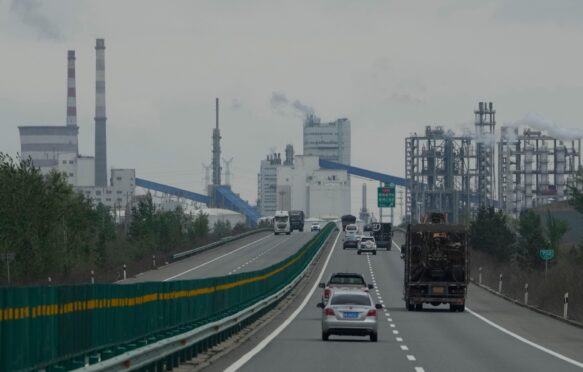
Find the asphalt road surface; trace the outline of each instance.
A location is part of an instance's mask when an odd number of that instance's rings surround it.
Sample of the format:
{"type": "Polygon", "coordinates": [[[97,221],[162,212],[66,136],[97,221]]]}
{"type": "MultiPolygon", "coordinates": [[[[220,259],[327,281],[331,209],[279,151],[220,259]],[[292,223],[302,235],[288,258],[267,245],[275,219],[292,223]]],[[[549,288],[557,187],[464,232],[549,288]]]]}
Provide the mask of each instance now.
{"type": "Polygon", "coordinates": [[[291,235],[281,235],[275,236],[272,232],[258,233],[207,251],[162,267],[158,269],[145,272],[127,280],[118,282],[125,284],[153,281],[184,280],[222,276],[237,273],[257,270],[271,265],[292,255],[311,239],[317,233],[293,231],[291,235]]]}
{"type": "Polygon", "coordinates": [[[379,251],[377,255],[357,255],[355,250],[343,250],[341,237],[333,249],[323,278],[327,279],[332,272],[346,271],[363,273],[377,287],[372,292],[374,298],[386,306],[379,314],[379,339],[377,343],[369,342],[367,337],[348,337],[332,336],[328,342],[321,341],[320,310],[316,306],[321,297],[321,289],[317,288],[308,299],[306,305],[295,318],[288,317],[289,325],[280,332],[268,335],[254,348],[227,369],[253,372],[262,371],[449,371],[581,371],[583,367],[583,330],[512,304],[474,286],[470,287],[466,313],[449,313],[447,306],[424,305],[424,312],[409,312],[405,310],[402,294],[403,265],[397,246],[401,243],[397,235],[392,252],[379,251]]]}

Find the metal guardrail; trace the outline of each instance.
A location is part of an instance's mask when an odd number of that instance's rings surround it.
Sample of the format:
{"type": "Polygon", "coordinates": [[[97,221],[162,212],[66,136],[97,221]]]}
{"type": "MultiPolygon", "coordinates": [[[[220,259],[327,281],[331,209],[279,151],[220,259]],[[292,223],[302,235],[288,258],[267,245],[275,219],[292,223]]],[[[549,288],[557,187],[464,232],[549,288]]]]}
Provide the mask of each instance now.
{"type": "Polygon", "coordinates": [[[257,229],[237,235],[229,237],[222,238],[221,240],[199,247],[186,251],[177,253],[171,256],[171,261],[176,261],[205,251],[226,244],[240,239],[254,234],[267,231],[272,231],[272,228],[260,228],[262,229],[257,229]]]}
{"type": "MultiPolygon", "coordinates": [[[[276,293],[235,314],[184,333],[161,340],[133,350],[106,360],[77,369],[75,371],[91,372],[108,371],[127,371],[136,370],[150,366],[159,361],[177,354],[186,349],[192,348],[199,343],[214,337],[217,341],[227,337],[219,337],[226,332],[230,335],[229,330],[247,320],[256,316],[276,303],[288,294],[306,274],[317,255],[315,255],[310,262],[301,273],[294,278],[291,282],[276,293]]],[[[331,232],[322,243],[320,249],[326,245],[332,235],[331,232]]]]}

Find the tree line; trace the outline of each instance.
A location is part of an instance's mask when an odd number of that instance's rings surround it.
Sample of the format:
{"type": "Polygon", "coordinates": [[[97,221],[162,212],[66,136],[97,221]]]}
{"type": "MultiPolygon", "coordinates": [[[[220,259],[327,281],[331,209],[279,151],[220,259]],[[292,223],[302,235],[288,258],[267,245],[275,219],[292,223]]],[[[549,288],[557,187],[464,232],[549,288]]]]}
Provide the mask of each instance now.
{"type": "Polygon", "coordinates": [[[157,254],[161,262],[173,252],[209,242],[234,233],[240,233],[246,230],[245,225],[231,226],[229,222],[216,222],[211,232],[208,216],[204,214],[188,215],[181,208],[171,211],[164,211],[154,205],[151,195],[147,194],[134,206],[123,224],[116,223],[116,218],[109,209],[101,204],[95,207],[85,197],[70,186],[63,175],[54,170],[43,176],[30,159],[13,158],[0,152],[0,283],[8,283],[8,259],[15,257],[10,262],[10,274],[12,283],[29,284],[45,281],[50,276],[63,282],[69,282],[91,270],[109,271],[123,264],[129,264],[157,254]]]}
{"type": "MultiPolygon", "coordinates": [[[[542,216],[530,209],[521,212],[517,220],[511,219],[501,211],[497,211],[492,207],[483,207],[478,212],[476,217],[469,225],[469,243],[472,248],[489,254],[502,261],[513,259],[523,267],[533,269],[544,269],[544,262],[539,256],[539,249],[554,249],[557,256],[567,254],[567,258],[583,264],[583,241],[577,245],[561,250],[560,243],[565,233],[571,228],[580,228],[576,226],[569,226],[567,222],[555,217],[548,208],[542,216]]],[[[583,215],[583,171],[579,171],[575,183],[568,186],[569,203],[574,209],[583,215]]]]}

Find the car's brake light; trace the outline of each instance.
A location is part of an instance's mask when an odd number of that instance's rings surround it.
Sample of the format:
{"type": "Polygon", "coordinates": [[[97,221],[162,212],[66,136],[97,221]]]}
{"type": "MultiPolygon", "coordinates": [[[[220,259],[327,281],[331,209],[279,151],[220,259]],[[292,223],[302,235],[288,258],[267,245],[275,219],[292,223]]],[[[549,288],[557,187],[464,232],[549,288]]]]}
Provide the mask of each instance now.
{"type": "Polygon", "coordinates": [[[325,311],[324,312],[326,316],[334,316],[335,314],[334,310],[331,308],[325,308],[325,311]]]}
{"type": "Polygon", "coordinates": [[[377,311],[374,309],[372,309],[368,311],[367,316],[368,317],[376,317],[377,315],[377,311]]]}
{"type": "Polygon", "coordinates": [[[325,298],[329,298],[331,293],[331,290],[328,288],[326,288],[324,292],[324,296],[325,298]]]}

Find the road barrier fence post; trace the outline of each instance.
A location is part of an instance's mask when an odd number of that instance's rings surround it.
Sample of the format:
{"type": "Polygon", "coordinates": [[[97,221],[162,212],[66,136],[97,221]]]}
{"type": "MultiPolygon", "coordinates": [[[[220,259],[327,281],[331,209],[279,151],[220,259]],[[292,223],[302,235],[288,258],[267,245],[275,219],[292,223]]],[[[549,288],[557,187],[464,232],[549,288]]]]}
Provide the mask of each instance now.
{"type": "Polygon", "coordinates": [[[50,286],[52,282],[52,278],[49,276],[48,278],[48,282],[49,286],[50,286]]]}
{"type": "Polygon", "coordinates": [[[125,263],[123,266],[123,280],[126,280],[127,278],[127,267],[125,263]]]}
{"type": "Polygon", "coordinates": [[[482,267],[479,267],[479,272],[478,281],[481,286],[482,284],[482,267]]]}
{"type": "Polygon", "coordinates": [[[95,273],[94,270],[92,270],[90,271],[91,277],[91,284],[95,284],[95,276],[94,278],[95,273]]]}
{"type": "Polygon", "coordinates": [[[529,287],[528,283],[525,283],[524,290],[525,288],[524,297],[524,304],[527,305],[528,305],[528,287],[529,287]]]}
{"type": "Polygon", "coordinates": [[[154,255],[152,255],[152,265],[155,270],[156,267],[156,256],[154,255]]]}
{"type": "Polygon", "coordinates": [[[564,295],[564,300],[563,317],[566,319],[568,319],[568,303],[569,295],[567,291],[564,295]]]}
{"type": "Polygon", "coordinates": [[[499,276],[499,281],[498,292],[501,293],[502,291],[502,287],[503,275],[501,272],[499,276]]]}

